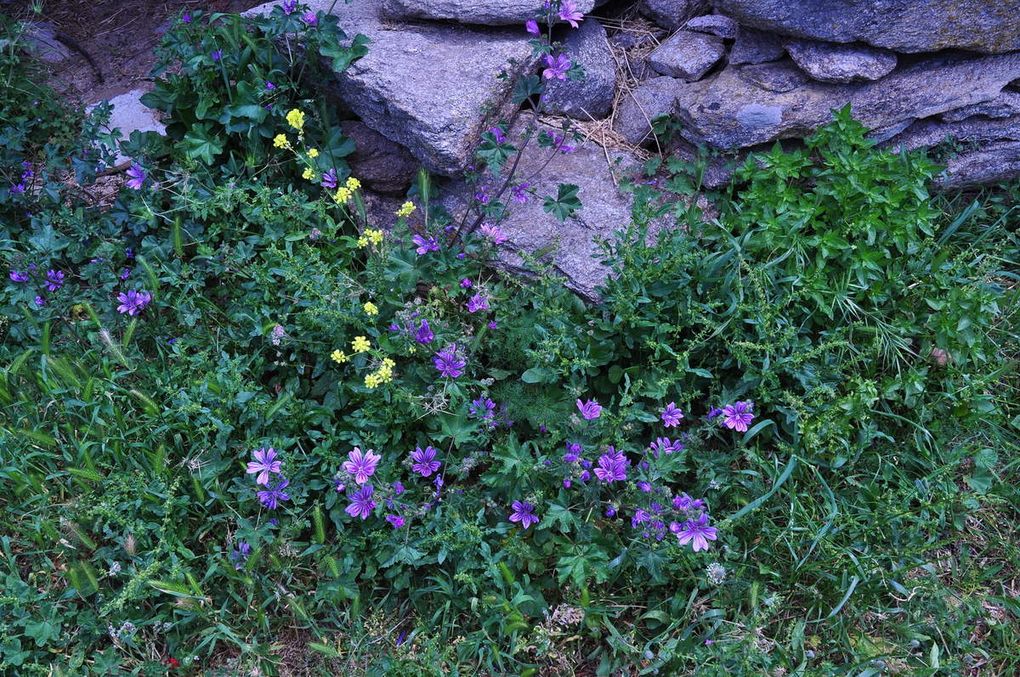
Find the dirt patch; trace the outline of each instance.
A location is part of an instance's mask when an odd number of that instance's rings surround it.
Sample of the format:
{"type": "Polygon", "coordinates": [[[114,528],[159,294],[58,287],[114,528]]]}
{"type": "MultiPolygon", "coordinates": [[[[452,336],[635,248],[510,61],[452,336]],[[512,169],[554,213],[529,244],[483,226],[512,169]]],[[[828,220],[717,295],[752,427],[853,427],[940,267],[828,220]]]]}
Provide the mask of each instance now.
{"type": "Polygon", "coordinates": [[[75,44],[69,45],[71,56],[63,61],[52,65],[53,87],[73,101],[86,104],[102,100],[144,85],[155,62],[154,50],[165,32],[176,18],[185,11],[199,10],[225,12],[241,11],[262,3],[254,0],[44,0],[41,13],[32,12],[33,0],[17,0],[5,3],[0,0],[0,11],[16,18],[52,24],[62,42],[65,37],[75,44]],[[94,69],[76,47],[89,54],[95,65],[94,69]],[[96,68],[102,75],[102,83],[96,73],[96,68]]]}

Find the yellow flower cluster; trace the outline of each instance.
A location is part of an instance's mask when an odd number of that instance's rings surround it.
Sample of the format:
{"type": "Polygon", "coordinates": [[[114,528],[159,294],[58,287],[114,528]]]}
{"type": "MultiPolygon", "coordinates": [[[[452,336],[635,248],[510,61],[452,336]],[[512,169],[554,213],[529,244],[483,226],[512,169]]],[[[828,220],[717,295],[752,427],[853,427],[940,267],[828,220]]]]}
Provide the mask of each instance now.
{"type": "Polygon", "coordinates": [[[378,315],[379,311],[377,306],[370,301],[363,304],[363,309],[366,314],[370,316],[378,315]]]}
{"type": "Polygon", "coordinates": [[[286,120],[290,126],[299,131],[303,129],[305,119],[304,114],[301,110],[295,108],[289,111],[286,116],[286,120]]]}
{"type": "Polygon", "coordinates": [[[319,156],[319,152],[316,148],[312,148],[307,151],[308,156],[313,159],[318,157],[319,156]]]}
{"type": "Polygon", "coordinates": [[[335,349],[331,355],[331,359],[337,363],[340,364],[347,362],[349,359],[345,352],[335,349]]]}
{"type": "Polygon", "coordinates": [[[333,197],[334,200],[339,204],[346,204],[353,195],[353,192],[361,187],[361,182],[357,179],[353,177],[349,177],[344,186],[339,187],[333,197]]]}
{"type": "Polygon", "coordinates": [[[405,201],[395,214],[399,217],[406,217],[411,215],[415,210],[415,205],[409,201],[405,201]]]}
{"type": "Polygon", "coordinates": [[[372,389],[383,383],[387,383],[393,380],[393,369],[395,362],[389,358],[384,358],[379,368],[374,372],[367,374],[364,381],[366,387],[372,389]]]}
{"type": "Polygon", "coordinates": [[[302,177],[307,180],[313,180],[317,177],[314,172],[310,167],[306,167],[303,172],[302,177]]]}
{"type": "Polygon", "coordinates": [[[276,148],[290,148],[290,142],[284,133],[280,133],[274,137],[273,143],[276,148]]]}
{"type": "Polygon", "coordinates": [[[371,343],[365,336],[356,336],[352,343],[352,350],[356,353],[360,353],[365,352],[371,349],[371,343]]]}
{"type": "Polygon", "coordinates": [[[379,229],[366,228],[357,241],[359,247],[363,248],[369,245],[370,243],[376,246],[380,245],[384,238],[384,232],[379,229]]]}

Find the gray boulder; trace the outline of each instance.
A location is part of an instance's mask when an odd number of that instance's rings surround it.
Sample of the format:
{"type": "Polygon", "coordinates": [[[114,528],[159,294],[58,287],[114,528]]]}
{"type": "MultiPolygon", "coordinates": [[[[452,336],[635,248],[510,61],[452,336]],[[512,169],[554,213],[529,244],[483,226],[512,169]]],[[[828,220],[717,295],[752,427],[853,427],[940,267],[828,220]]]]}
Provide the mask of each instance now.
{"type": "Polygon", "coordinates": [[[731,18],[727,16],[718,14],[711,14],[695,17],[686,22],[683,29],[708,34],[718,37],[731,40],[736,38],[738,31],[738,24],[731,18]]]}
{"type": "Polygon", "coordinates": [[[682,134],[695,143],[702,142],[718,148],[734,149],[791,137],[803,137],[830,119],[832,110],[850,103],[855,116],[870,129],[889,127],[905,121],[924,118],[996,98],[1008,82],[1020,76],[1020,54],[981,57],[929,57],[892,73],[878,81],[855,84],[829,84],[808,80],[791,61],[749,66],[729,67],[713,78],[675,89],[682,134]]]}
{"type": "Polygon", "coordinates": [[[26,22],[22,36],[25,45],[30,52],[43,61],[53,64],[62,62],[71,56],[70,49],[56,38],[56,30],[53,24],[49,22],[26,22]]]}
{"type": "MultiPolygon", "coordinates": [[[[372,41],[366,55],[337,77],[335,89],[340,99],[372,129],[409,149],[430,171],[449,176],[460,172],[471,162],[474,147],[491,117],[498,117],[508,103],[513,76],[531,69],[534,63],[526,33],[519,29],[485,29],[443,24],[429,25],[392,25],[382,22],[379,12],[380,0],[362,0],[348,5],[327,0],[313,0],[308,3],[314,11],[333,8],[347,34],[365,33],[372,41]],[[500,79],[501,72],[512,77],[500,79]]],[[[269,13],[276,2],[251,9],[248,13],[269,13]]]]}
{"type": "Polygon", "coordinates": [[[588,19],[576,30],[570,30],[565,39],[563,51],[573,62],[581,65],[586,73],[582,81],[566,80],[562,81],[556,80],[547,81],[543,98],[548,112],[561,114],[583,120],[604,118],[611,112],[617,83],[616,63],[609,45],[606,32],[602,25],[594,19],[588,19]]]}
{"type": "Polygon", "coordinates": [[[678,30],[691,18],[703,13],[708,10],[708,3],[703,0],[643,0],[638,6],[640,13],[650,19],[659,26],[671,31],[678,30]]]}
{"type": "Polygon", "coordinates": [[[741,25],[729,55],[729,64],[733,65],[754,64],[766,63],[778,60],[785,55],[785,47],[781,38],[773,34],[747,27],[741,25]]]}
{"type": "Polygon", "coordinates": [[[1020,178],[1020,141],[1007,141],[991,144],[974,151],[964,153],[949,160],[946,171],[936,179],[936,184],[943,188],[961,189],[1006,182],[1012,182],[1020,178]]]}
{"type": "Polygon", "coordinates": [[[640,145],[654,140],[652,124],[655,118],[673,113],[675,109],[675,103],[682,90],[690,85],[672,77],[661,76],[646,80],[622,98],[614,117],[614,130],[631,145],[640,145]]]}
{"type": "Polygon", "coordinates": [[[848,0],[715,0],[716,9],[733,17],[742,25],[791,36],[846,43],[858,41],[899,52],[914,53],[956,48],[988,53],[1004,53],[1020,49],[1020,0],[848,0]]]}
{"type": "Polygon", "coordinates": [[[890,51],[864,46],[827,43],[811,40],[791,40],[786,43],[786,49],[793,61],[813,79],[824,82],[841,83],[877,80],[891,72],[897,64],[897,56],[890,51]]]}
{"type": "MultiPolygon", "coordinates": [[[[428,20],[447,20],[461,23],[497,26],[522,24],[529,19],[533,19],[541,3],[528,0],[383,0],[382,13],[387,18],[401,20],[423,19],[428,20]]],[[[594,0],[574,0],[578,10],[585,14],[589,13],[595,5],[594,0]]]]}
{"type": "Polygon", "coordinates": [[[684,30],[676,33],[664,42],[649,55],[648,62],[652,69],[661,74],[689,81],[695,81],[701,78],[716,64],[721,60],[725,53],[725,49],[721,39],[711,35],[684,30]]]}
{"type": "MultiPolygon", "coordinates": [[[[526,259],[535,255],[565,276],[569,287],[588,300],[597,300],[596,288],[607,278],[608,270],[598,263],[600,256],[599,240],[612,238],[614,231],[631,224],[632,196],[618,189],[620,182],[640,164],[637,158],[622,152],[607,152],[595,142],[581,143],[573,152],[566,154],[540,148],[533,142],[528,144],[517,169],[517,176],[529,177],[538,197],[531,196],[523,205],[509,199],[511,211],[508,217],[498,224],[508,239],[501,247],[499,266],[511,272],[528,274],[526,259]],[[559,183],[575,184],[581,188],[577,195],[583,206],[563,223],[543,210],[542,195],[556,195],[559,183]]],[[[471,193],[466,185],[456,182],[447,192],[446,204],[457,221],[471,193]]]]}
{"type": "Polygon", "coordinates": [[[941,119],[947,122],[958,122],[975,117],[998,119],[1020,116],[1020,92],[1005,90],[995,98],[985,102],[953,110],[941,115],[941,119]]]}
{"type": "MultiPolygon", "coordinates": [[[[146,89],[135,89],[108,99],[108,102],[112,107],[108,126],[110,130],[119,130],[121,140],[126,140],[135,131],[144,132],[153,131],[165,136],[165,127],[159,119],[155,110],[148,108],[140,102],[141,97],[146,93],[146,89]]],[[[125,162],[128,158],[120,153],[118,148],[110,148],[117,154],[116,163],[125,162]]],[[[87,110],[91,111],[99,102],[87,106],[87,110]]]]}
{"type": "Polygon", "coordinates": [[[417,172],[419,164],[406,148],[390,140],[359,121],[344,121],[341,126],[345,135],[355,142],[355,151],[346,158],[352,172],[368,189],[382,194],[403,195],[410,186],[417,172]]]}

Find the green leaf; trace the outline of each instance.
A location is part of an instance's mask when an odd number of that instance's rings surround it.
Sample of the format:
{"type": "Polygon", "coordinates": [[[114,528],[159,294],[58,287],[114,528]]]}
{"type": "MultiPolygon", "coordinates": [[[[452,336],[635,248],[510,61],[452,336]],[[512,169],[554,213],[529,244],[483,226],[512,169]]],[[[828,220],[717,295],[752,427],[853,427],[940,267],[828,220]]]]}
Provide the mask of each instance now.
{"type": "Polygon", "coordinates": [[[213,134],[208,123],[200,123],[193,126],[186,134],[182,142],[186,156],[192,160],[201,160],[208,164],[213,164],[215,157],[222,153],[225,143],[221,138],[213,134]]]}
{"type": "Polygon", "coordinates": [[[559,184],[557,197],[555,199],[547,196],[544,201],[543,206],[544,211],[551,214],[562,222],[582,206],[579,197],[578,199],[579,186],[572,184],[559,184]]]}

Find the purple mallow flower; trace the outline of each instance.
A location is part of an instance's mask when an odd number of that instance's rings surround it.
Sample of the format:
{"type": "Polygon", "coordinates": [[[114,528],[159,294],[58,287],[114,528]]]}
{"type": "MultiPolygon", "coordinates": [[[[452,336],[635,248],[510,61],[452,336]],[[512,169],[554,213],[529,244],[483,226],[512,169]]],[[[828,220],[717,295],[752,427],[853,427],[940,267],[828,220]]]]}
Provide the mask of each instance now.
{"type": "Polygon", "coordinates": [[[576,405],[583,418],[589,420],[598,419],[602,411],[602,407],[596,400],[592,399],[582,403],[581,399],[577,399],[576,405]]]}
{"type": "Polygon", "coordinates": [[[40,308],[44,306],[46,302],[44,298],[38,295],[34,297],[34,301],[35,305],[40,308]]]}
{"type": "Polygon", "coordinates": [[[265,88],[267,91],[271,91],[276,89],[276,85],[272,82],[267,80],[266,82],[265,80],[265,88]]]}
{"type": "Polygon", "coordinates": [[[376,502],[372,498],[374,491],[372,484],[366,484],[351,496],[351,503],[346,507],[345,511],[353,517],[359,517],[363,520],[367,518],[372,512],[376,506],[376,502]]]}
{"type": "Polygon", "coordinates": [[[577,8],[576,4],[571,0],[562,0],[558,15],[561,20],[567,22],[574,28],[578,28],[578,22],[582,20],[584,15],[577,8]]]}
{"type": "Polygon", "coordinates": [[[581,445],[577,443],[569,442],[566,445],[567,451],[562,460],[567,463],[574,463],[580,460],[583,450],[581,445]]]}
{"type": "Polygon", "coordinates": [[[704,513],[694,520],[688,520],[676,534],[680,544],[685,545],[691,542],[694,553],[703,550],[708,550],[709,546],[708,541],[713,541],[717,539],[717,528],[709,526],[709,519],[708,515],[704,513]]]}
{"type": "Polygon", "coordinates": [[[128,180],[126,186],[135,190],[140,190],[143,186],[147,175],[143,168],[138,163],[133,163],[127,171],[128,180]]]}
{"type": "Polygon", "coordinates": [[[531,35],[538,36],[540,33],[539,25],[535,19],[528,19],[525,24],[526,31],[531,35]]]}
{"type": "Polygon", "coordinates": [[[628,463],[626,458],[623,453],[616,450],[612,447],[609,447],[606,453],[599,457],[597,466],[594,470],[596,477],[600,480],[606,483],[611,483],[615,481],[622,481],[627,479],[626,471],[628,463]]]}
{"type": "Polygon", "coordinates": [[[434,334],[427,321],[427,320],[422,319],[415,333],[415,340],[421,344],[429,344],[434,338],[434,334]]]}
{"type": "Polygon", "coordinates": [[[671,440],[667,437],[660,437],[650,444],[650,448],[656,458],[662,453],[669,454],[682,451],[685,445],[679,440],[671,440]]]}
{"type": "Polygon", "coordinates": [[[752,410],[754,404],[750,401],[739,401],[723,407],[721,414],[723,416],[722,425],[726,428],[740,432],[746,432],[750,423],[752,422],[755,416],[752,410]]]}
{"type": "Polygon", "coordinates": [[[467,310],[471,313],[475,313],[484,310],[489,310],[490,308],[488,300],[483,294],[475,294],[470,298],[466,304],[467,310]]]}
{"type": "Polygon", "coordinates": [[[523,182],[516,185],[511,188],[511,194],[513,199],[517,202],[522,204],[527,202],[528,198],[528,194],[527,191],[530,186],[529,182],[523,182]]]}
{"type": "Polygon", "coordinates": [[[434,365],[441,375],[448,378],[457,378],[463,374],[466,366],[466,361],[457,354],[457,348],[456,344],[451,344],[436,354],[433,358],[434,365]]]}
{"type": "Polygon", "coordinates": [[[280,481],[274,486],[266,485],[266,490],[258,491],[257,495],[258,499],[263,506],[269,509],[276,509],[282,502],[290,499],[289,495],[284,491],[289,484],[289,480],[281,477],[280,481]]]}
{"type": "Polygon", "coordinates": [[[416,250],[417,255],[421,256],[431,252],[439,251],[439,243],[434,237],[425,237],[419,234],[415,234],[412,239],[414,244],[416,245],[416,250]]]}
{"type": "Polygon", "coordinates": [[[302,15],[302,21],[309,26],[316,26],[318,22],[318,18],[315,12],[309,11],[302,15]]]}
{"type": "Polygon", "coordinates": [[[248,462],[247,467],[246,474],[257,474],[256,483],[260,485],[268,486],[270,477],[270,474],[278,474],[282,472],[282,463],[277,457],[277,451],[271,447],[267,448],[261,448],[252,452],[252,456],[254,460],[248,462]]]}
{"type": "Polygon", "coordinates": [[[324,173],[321,180],[321,184],[324,188],[331,189],[336,189],[338,184],[338,178],[335,169],[330,168],[324,173]]]}
{"type": "Polygon", "coordinates": [[[348,473],[354,477],[356,484],[363,485],[371,475],[373,475],[381,458],[380,455],[374,454],[372,450],[363,451],[358,447],[356,447],[348,453],[348,461],[343,462],[343,469],[348,473]]]}
{"type": "Polygon", "coordinates": [[[492,134],[495,140],[498,144],[502,144],[506,142],[506,137],[504,132],[502,128],[498,126],[495,126],[489,129],[490,134],[492,134]]]}
{"type": "Polygon", "coordinates": [[[117,308],[117,311],[122,314],[126,313],[131,316],[136,316],[144,310],[151,301],[151,295],[146,291],[129,290],[128,292],[118,294],[117,299],[120,303],[117,308]]]}
{"type": "Polygon", "coordinates": [[[410,454],[412,462],[412,470],[425,478],[429,477],[441,467],[441,462],[435,460],[437,455],[436,449],[427,445],[425,449],[418,447],[410,454]]]}
{"type": "Polygon", "coordinates": [[[296,10],[297,6],[297,0],[284,0],[282,4],[282,10],[286,15],[290,15],[296,10]]]}
{"type": "Polygon", "coordinates": [[[229,557],[236,570],[241,570],[251,553],[251,546],[246,542],[242,541],[238,543],[236,548],[231,550],[229,557]]]}
{"type": "Polygon", "coordinates": [[[221,60],[223,52],[219,49],[215,49],[217,50],[212,51],[210,55],[213,62],[218,62],[221,60]]]}
{"type": "Polygon", "coordinates": [[[18,283],[23,283],[29,281],[30,277],[28,273],[24,271],[20,271],[11,269],[9,273],[9,277],[13,282],[18,283]]]}
{"type": "Polygon", "coordinates": [[[550,55],[544,55],[545,68],[542,73],[542,77],[547,80],[551,79],[564,80],[567,78],[567,72],[571,67],[571,62],[569,58],[562,54],[554,56],[550,55]]]}
{"type": "Polygon", "coordinates": [[[711,407],[709,411],[706,416],[706,420],[711,420],[717,417],[723,413],[722,409],[715,407],[711,407]]]}
{"type": "Polygon", "coordinates": [[[403,527],[406,523],[404,517],[396,514],[390,514],[385,517],[386,521],[392,525],[394,529],[398,529],[403,527]]]}
{"type": "Polygon", "coordinates": [[[493,422],[495,417],[495,402],[488,398],[483,397],[472,401],[469,407],[469,413],[472,417],[481,419],[482,421],[493,422]]]}
{"type": "Polygon", "coordinates": [[[489,224],[483,224],[480,228],[480,232],[494,244],[499,245],[507,241],[508,237],[504,231],[500,227],[489,224]]]}
{"type": "Polygon", "coordinates": [[[661,413],[661,418],[665,427],[676,427],[684,417],[683,413],[675,404],[675,402],[670,402],[661,413]]]}
{"type": "Polygon", "coordinates": [[[465,278],[460,281],[460,286],[465,289],[469,289],[473,286],[473,282],[468,278],[465,278]]]}
{"type": "Polygon", "coordinates": [[[531,525],[539,523],[539,518],[534,514],[535,506],[529,502],[515,501],[512,504],[513,511],[509,516],[509,521],[516,523],[520,523],[523,529],[528,529],[531,525]]]}

